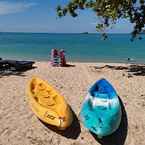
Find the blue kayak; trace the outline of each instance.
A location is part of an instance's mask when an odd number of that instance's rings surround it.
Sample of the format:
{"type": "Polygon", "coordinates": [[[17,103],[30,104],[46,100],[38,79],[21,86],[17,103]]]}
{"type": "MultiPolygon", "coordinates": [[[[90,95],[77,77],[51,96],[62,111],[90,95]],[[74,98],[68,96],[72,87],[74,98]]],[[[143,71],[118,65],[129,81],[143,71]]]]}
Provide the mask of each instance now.
{"type": "Polygon", "coordinates": [[[120,102],[117,94],[115,90],[110,83],[106,80],[104,79],[100,79],[102,80],[97,81],[89,90],[88,94],[82,106],[80,114],[80,118],[83,124],[87,129],[95,134],[100,138],[111,134],[118,129],[119,126],[121,121],[121,115],[122,115],[120,102]]]}

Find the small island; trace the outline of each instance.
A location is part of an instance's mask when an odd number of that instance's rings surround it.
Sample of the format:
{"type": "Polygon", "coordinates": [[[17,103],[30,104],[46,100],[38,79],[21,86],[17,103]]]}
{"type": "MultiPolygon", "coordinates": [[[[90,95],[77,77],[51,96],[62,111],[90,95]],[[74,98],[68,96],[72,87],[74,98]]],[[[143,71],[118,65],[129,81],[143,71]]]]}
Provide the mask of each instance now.
{"type": "Polygon", "coordinates": [[[84,33],[80,33],[83,34],[89,34],[89,32],[82,32],[84,33]]]}

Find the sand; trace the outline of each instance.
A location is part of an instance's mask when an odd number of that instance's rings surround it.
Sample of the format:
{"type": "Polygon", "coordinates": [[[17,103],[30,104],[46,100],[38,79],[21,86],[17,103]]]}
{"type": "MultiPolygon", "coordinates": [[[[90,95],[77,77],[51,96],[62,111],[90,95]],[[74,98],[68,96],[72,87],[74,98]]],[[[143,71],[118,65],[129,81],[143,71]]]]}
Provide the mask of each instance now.
{"type": "Polygon", "coordinates": [[[14,74],[0,75],[0,145],[101,145],[145,145],[145,76],[144,72],[140,72],[138,68],[130,70],[135,72],[134,76],[132,72],[128,72],[128,64],[115,64],[93,63],[70,63],[75,66],[67,67],[52,67],[46,62],[38,62],[35,64],[36,68],[22,73],[14,74]],[[77,122],[67,130],[63,133],[51,130],[50,128],[42,123],[38,119],[33,113],[29,107],[25,94],[25,88],[28,81],[33,75],[37,75],[46,80],[56,88],[58,89],[61,94],[65,96],[66,99],[71,106],[77,117],[78,116],[83,98],[86,96],[89,86],[97,80],[101,78],[105,78],[110,81],[115,88],[122,101],[123,106],[123,116],[121,125],[119,129],[112,135],[103,139],[104,140],[99,140],[89,132],[85,129],[81,123],[77,122]],[[122,66],[127,67],[126,69],[122,67],[110,67],[104,65],[118,66],[122,66]]]}

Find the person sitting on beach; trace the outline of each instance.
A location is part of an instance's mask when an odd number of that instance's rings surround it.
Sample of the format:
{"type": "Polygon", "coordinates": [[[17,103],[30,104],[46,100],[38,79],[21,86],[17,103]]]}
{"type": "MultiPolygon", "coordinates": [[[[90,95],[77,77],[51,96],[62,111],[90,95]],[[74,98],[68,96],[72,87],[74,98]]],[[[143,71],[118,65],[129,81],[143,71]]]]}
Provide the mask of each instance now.
{"type": "Polygon", "coordinates": [[[57,49],[55,48],[56,49],[52,49],[51,52],[51,65],[54,66],[59,66],[59,54],[57,49]]]}
{"type": "Polygon", "coordinates": [[[59,53],[60,59],[60,66],[63,66],[61,67],[66,66],[66,63],[65,52],[62,48],[59,53]]]}

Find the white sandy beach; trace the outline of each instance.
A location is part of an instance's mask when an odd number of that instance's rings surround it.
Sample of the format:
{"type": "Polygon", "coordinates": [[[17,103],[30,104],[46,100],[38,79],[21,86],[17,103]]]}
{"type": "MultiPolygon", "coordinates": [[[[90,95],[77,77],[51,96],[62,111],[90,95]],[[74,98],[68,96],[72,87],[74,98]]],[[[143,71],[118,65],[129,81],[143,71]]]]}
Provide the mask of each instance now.
{"type": "MultiPolygon", "coordinates": [[[[100,69],[96,69],[95,66],[103,66],[107,64],[101,63],[71,63],[75,67],[52,67],[46,62],[38,62],[34,65],[38,68],[36,68],[28,71],[21,74],[13,75],[0,75],[0,145],[101,145],[145,145],[145,75],[141,74],[137,75],[132,75],[125,70],[120,68],[117,69],[105,67],[100,69]],[[81,104],[83,100],[87,93],[88,87],[97,80],[103,77],[110,81],[115,88],[122,101],[124,105],[125,110],[123,114],[123,119],[119,131],[111,136],[106,138],[102,141],[97,140],[84,128],[81,123],[79,129],[79,124],[71,128],[67,131],[63,135],[52,130],[40,122],[30,109],[25,95],[25,88],[28,81],[33,75],[37,75],[46,80],[52,85],[63,95],[64,95],[68,103],[69,103],[76,115],[78,115],[80,110],[81,104]]],[[[108,64],[106,65],[121,66],[127,66],[127,64],[108,64]]]]}

